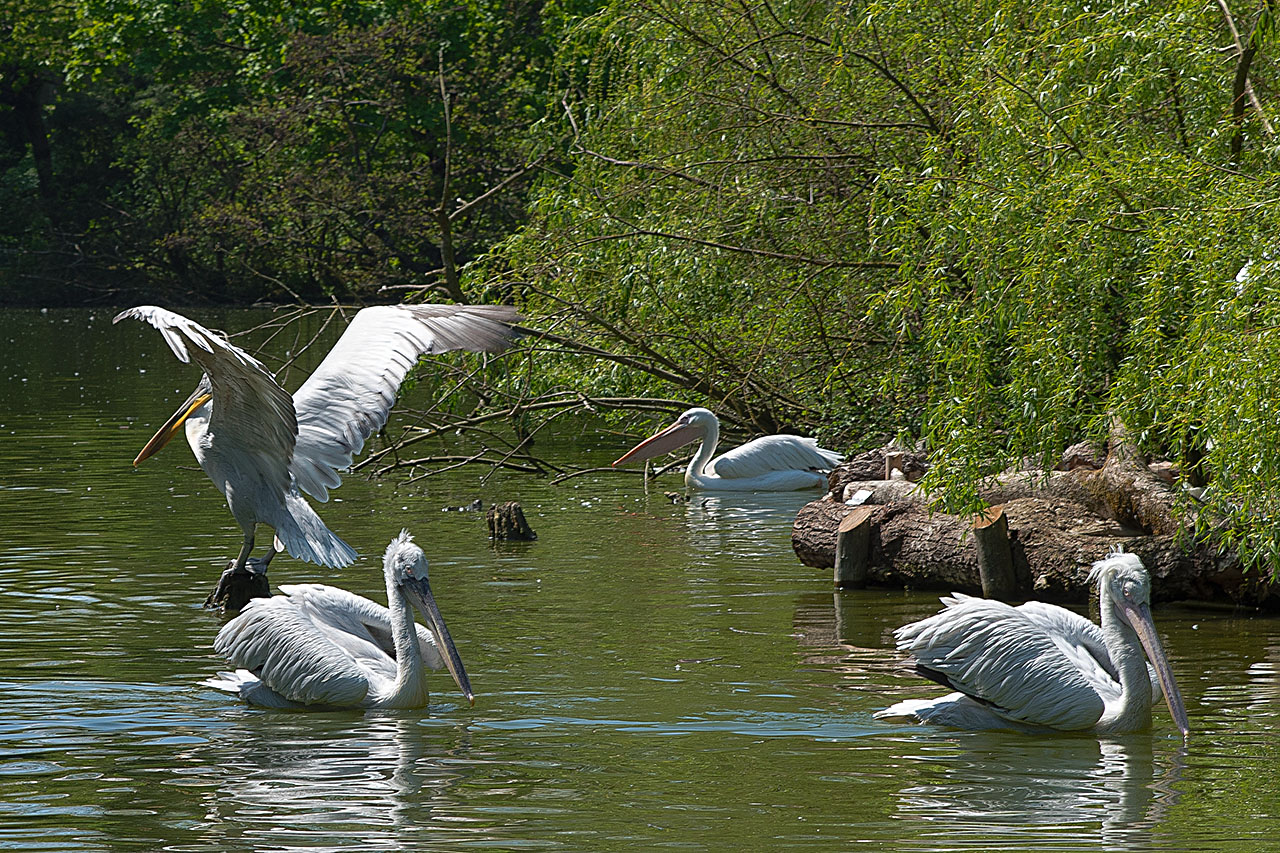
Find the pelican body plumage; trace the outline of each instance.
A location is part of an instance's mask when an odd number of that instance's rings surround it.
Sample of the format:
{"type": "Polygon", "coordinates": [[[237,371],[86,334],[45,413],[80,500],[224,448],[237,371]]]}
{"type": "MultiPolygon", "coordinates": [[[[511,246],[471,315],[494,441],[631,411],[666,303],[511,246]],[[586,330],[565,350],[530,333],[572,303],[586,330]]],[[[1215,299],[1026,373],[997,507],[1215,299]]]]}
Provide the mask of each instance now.
{"type": "Polygon", "coordinates": [[[512,324],[520,319],[513,308],[496,306],[397,305],[366,308],[358,312],[331,351],[301,387],[291,396],[258,360],[217,333],[179,314],[154,306],[139,306],[120,313],[113,322],[134,318],[155,326],[180,362],[196,361],[204,373],[196,389],[135,457],[135,466],[159,451],[181,429],[202,468],[223,494],[244,535],[242,548],[227,572],[248,572],[257,523],[274,529],[273,544],[264,557],[253,560],[253,569],[262,572],[281,549],[297,558],[328,567],[348,566],[358,554],[324,524],[301,493],[324,502],[366,440],[385,424],[403,380],[421,356],[456,350],[499,353],[518,335],[512,324]]]}
{"type": "Polygon", "coordinates": [[[683,412],[673,424],[640,443],[614,462],[612,466],[653,458],[700,439],[702,443],[686,469],[684,478],[687,488],[699,490],[786,491],[823,487],[827,482],[826,473],[842,461],[842,455],[818,446],[815,439],[791,435],[772,435],[758,438],[713,459],[719,438],[719,420],[709,409],[694,407],[683,412]]]}
{"type": "Polygon", "coordinates": [[[387,546],[383,559],[388,608],[340,588],[316,584],[280,586],[281,595],[251,600],[239,615],[224,625],[214,641],[214,649],[238,668],[233,672],[222,672],[201,684],[236,694],[252,706],[289,709],[418,708],[427,706],[429,693],[424,668],[446,668],[470,703],[474,701],[469,679],[430,590],[426,557],[405,530],[387,546]],[[422,614],[426,627],[415,624],[414,607],[422,614]]]}
{"type": "Polygon", "coordinates": [[[878,718],[899,719],[971,730],[1004,729],[1027,732],[1060,731],[1089,731],[1100,734],[1122,734],[1149,729],[1153,700],[1162,692],[1176,726],[1185,737],[1189,730],[1188,718],[1172,670],[1158,638],[1150,612],[1150,577],[1138,556],[1117,551],[1092,565],[1089,579],[1099,590],[1101,626],[1063,608],[1035,601],[1018,606],[957,594],[941,599],[946,607],[935,615],[896,629],[897,646],[915,657],[917,673],[957,691],[939,698],[904,700],[874,714],[878,718]]]}

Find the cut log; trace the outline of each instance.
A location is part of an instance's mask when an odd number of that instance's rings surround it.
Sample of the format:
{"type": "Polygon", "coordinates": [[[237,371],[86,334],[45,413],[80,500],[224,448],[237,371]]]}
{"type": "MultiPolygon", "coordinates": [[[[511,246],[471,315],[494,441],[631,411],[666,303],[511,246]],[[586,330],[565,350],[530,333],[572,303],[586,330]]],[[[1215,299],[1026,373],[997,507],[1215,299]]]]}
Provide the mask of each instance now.
{"type": "Polygon", "coordinates": [[[855,508],[836,501],[826,500],[814,500],[800,509],[793,524],[792,537],[793,549],[802,565],[820,568],[833,568],[835,563],[835,546],[840,522],[855,508]]]}
{"type": "MultiPolygon", "coordinates": [[[[981,483],[978,495],[990,505],[1002,505],[1013,581],[987,579],[987,593],[1003,598],[1021,594],[1052,601],[1086,602],[1090,566],[1118,546],[1141,557],[1153,580],[1153,600],[1227,601],[1240,605],[1280,609],[1280,584],[1269,581],[1263,569],[1246,574],[1235,550],[1190,540],[1187,523],[1200,506],[1184,494],[1180,484],[1161,479],[1118,425],[1113,428],[1107,456],[1098,469],[1083,463],[1068,471],[1010,471],[981,483]]],[[[865,453],[838,467],[831,475],[832,495],[801,508],[792,530],[793,547],[801,563],[820,568],[834,568],[840,525],[854,509],[838,500],[863,491],[871,527],[866,578],[868,583],[977,593],[984,586],[982,562],[1002,560],[1001,552],[981,557],[987,535],[999,541],[1000,527],[928,510],[929,496],[907,482],[877,480],[891,447],[865,453]]],[[[907,454],[908,466],[926,467],[907,454]]]]}
{"type": "Polygon", "coordinates": [[[871,450],[850,458],[832,470],[829,476],[829,489],[838,495],[843,493],[845,485],[850,482],[873,481],[890,478],[888,457],[891,453],[896,457],[898,470],[903,470],[906,480],[914,482],[920,479],[928,470],[927,458],[921,454],[903,450],[893,445],[871,450]]]}
{"type": "MultiPolygon", "coordinates": [[[[1132,530],[1097,517],[1085,506],[1055,499],[1021,498],[1004,505],[1009,526],[1018,533],[1009,541],[1016,588],[1040,600],[1085,603],[1088,592],[1087,576],[1091,565],[1119,545],[1141,557],[1153,580],[1153,600],[1226,601],[1250,606],[1277,605],[1277,589],[1256,575],[1245,575],[1235,554],[1201,546],[1188,551],[1180,536],[1133,534],[1132,530]]],[[[893,504],[873,507],[867,584],[981,594],[981,580],[975,549],[968,542],[973,533],[972,522],[959,516],[928,512],[922,505],[893,504]]],[[[854,509],[831,501],[814,501],[801,508],[792,531],[793,548],[803,564],[833,571],[839,522],[854,509]]]]}
{"type": "Polygon", "coordinates": [[[1017,592],[1009,535],[1008,520],[1002,505],[989,508],[976,518],[973,525],[973,533],[983,597],[1005,601],[1013,600],[1017,592]]]}
{"type": "Polygon", "coordinates": [[[838,526],[834,564],[834,582],[837,587],[848,588],[860,588],[865,586],[868,566],[871,528],[870,518],[874,511],[874,506],[857,506],[844,517],[838,526]]]}
{"type": "Polygon", "coordinates": [[[488,527],[491,538],[502,540],[515,540],[532,541],[537,539],[537,535],[529,526],[519,503],[513,501],[509,501],[499,505],[491,506],[487,514],[488,527]]]}

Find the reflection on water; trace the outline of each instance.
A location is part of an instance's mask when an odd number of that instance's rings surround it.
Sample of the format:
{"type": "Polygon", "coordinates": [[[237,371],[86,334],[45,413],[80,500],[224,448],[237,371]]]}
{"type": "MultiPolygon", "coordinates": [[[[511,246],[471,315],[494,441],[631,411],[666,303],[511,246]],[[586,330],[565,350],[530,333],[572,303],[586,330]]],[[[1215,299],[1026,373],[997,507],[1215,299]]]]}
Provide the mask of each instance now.
{"type": "MultiPolygon", "coordinates": [[[[287,845],[290,840],[322,833],[337,834],[351,827],[372,850],[417,849],[422,840],[415,835],[426,826],[437,836],[443,829],[465,833],[469,820],[452,815],[450,789],[465,774],[462,768],[448,764],[450,754],[467,751],[465,732],[449,731],[437,726],[425,733],[419,720],[385,714],[351,715],[347,737],[320,737],[306,718],[264,722],[262,715],[247,712],[221,733],[215,748],[224,776],[206,819],[235,829],[233,837],[260,846],[287,845]]],[[[199,762],[202,757],[199,749],[189,757],[199,762]]]]}
{"type": "MultiPolygon", "coordinates": [[[[152,335],[129,334],[88,312],[10,312],[0,322],[0,619],[5,666],[0,672],[0,847],[21,851],[434,850],[543,848],[598,851],[655,849],[977,849],[1272,850],[1280,785],[1269,769],[1280,759],[1280,621],[1165,607],[1156,616],[1189,706],[1194,734],[1185,749],[1159,711],[1152,733],[1112,740],[951,732],[875,721],[871,712],[923,688],[893,650],[892,629],[937,610],[937,597],[898,590],[831,591],[829,573],[799,566],[790,550],[791,520],[812,493],[698,495],[673,506],[661,491],[681,488],[678,476],[645,489],[634,477],[580,477],[556,487],[524,477],[462,470],[408,486],[351,476],[322,513],[365,557],[338,573],[279,557],[271,569],[276,582],[332,582],[374,598],[383,596],[378,554],[402,526],[414,530],[431,560],[433,587],[478,693],[474,709],[461,701],[447,676],[432,679],[432,706],[423,712],[292,714],[251,710],[197,683],[222,665],[209,646],[222,621],[198,606],[240,538],[222,499],[181,446],[134,472],[132,456],[189,390],[195,378],[152,335]],[[492,546],[481,513],[440,511],[477,500],[520,500],[540,540],[530,544],[492,546]]],[[[197,316],[215,327],[245,328],[242,316],[197,316]]],[[[573,449],[606,464],[624,448],[573,449]]]]}
{"type": "Polygon", "coordinates": [[[898,793],[898,815],[902,820],[946,825],[921,831],[917,845],[934,849],[930,842],[944,839],[946,849],[961,847],[988,848],[993,837],[1016,836],[1020,844],[1053,843],[1069,831],[1075,844],[1113,849],[1135,849],[1158,828],[1178,801],[1177,785],[1185,765],[1185,746],[1172,744],[1157,758],[1151,737],[1106,740],[1069,736],[1049,738],[1006,737],[985,733],[956,738],[949,751],[925,750],[906,757],[931,767],[922,774],[932,778],[927,784],[909,784],[898,793]]]}

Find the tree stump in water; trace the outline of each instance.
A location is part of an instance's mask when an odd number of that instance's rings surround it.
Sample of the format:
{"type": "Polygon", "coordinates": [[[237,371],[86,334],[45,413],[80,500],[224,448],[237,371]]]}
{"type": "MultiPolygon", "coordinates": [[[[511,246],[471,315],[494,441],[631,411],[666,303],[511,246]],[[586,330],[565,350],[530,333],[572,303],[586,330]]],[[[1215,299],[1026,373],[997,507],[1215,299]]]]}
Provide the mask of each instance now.
{"type": "Polygon", "coordinates": [[[494,539],[531,541],[536,540],[537,534],[529,527],[519,503],[513,501],[509,501],[499,505],[491,506],[487,514],[487,519],[490,537],[494,539]]]}
{"type": "Polygon", "coordinates": [[[875,507],[859,506],[845,516],[838,526],[835,556],[834,575],[834,582],[837,587],[860,588],[865,587],[869,556],[871,527],[870,519],[875,507]]]}
{"type": "Polygon", "coordinates": [[[209,594],[203,605],[207,608],[220,608],[224,614],[235,615],[253,598],[265,598],[271,596],[268,578],[265,570],[259,571],[248,569],[236,572],[233,560],[222,574],[214,591],[209,594]]]}
{"type": "Polygon", "coordinates": [[[996,506],[988,509],[974,521],[973,528],[981,586],[984,597],[1006,601],[1013,599],[1017,591],[1009,536],[1008,521],[1002,506],[996,506]]]}

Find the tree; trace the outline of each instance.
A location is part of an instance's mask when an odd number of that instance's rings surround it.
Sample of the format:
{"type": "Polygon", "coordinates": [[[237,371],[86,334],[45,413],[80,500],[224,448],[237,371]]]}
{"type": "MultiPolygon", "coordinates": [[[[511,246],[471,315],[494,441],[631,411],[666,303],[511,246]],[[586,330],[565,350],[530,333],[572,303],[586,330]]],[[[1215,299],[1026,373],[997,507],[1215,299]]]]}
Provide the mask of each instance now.
{"type": "MultiPolygon", "coordinates": [[[[50,235],[54,242],[81,252],[80,263],[54,272],[73,280],[110,278],[113,286],[172,298],[236,300],[370,296],[385,288],[432,289],[455,301],[466,300],[458,268],[522,222],[529,173],[552,152],[555,140],[535,129],[547,100],[544,90],[558,32],[592,3],[410,3],[399,0],[297,4],[280,1],[159,4],[127,0],[77,0],[47,11],[23,3],[12,19],[27,41],[15,57],[58,83],[55,91],[29,85],[5,70],[16,114],[45,120],[53,131],[12,135],[35,181],[25,192],[47,202],[41,210],[67,226],[50,235]],[[52,187],[85,189],[76,206],[52,187]],[[78,169],[83,153],[94,153],[93,169],[78,169]],[[67,120],[88,113],[99,120],[77,124],[67,120]],[[43,98],[34,110],[29,90],[43,98]]],[[[14,246],[32,258],[34,213],[20,218],[14,246]]],[[[19,282],[6,296],[20,299],[29,288],[19,282]]]]}
{"type": "Polygon", "coordinates": [[[1226,5],[1132,3],[1097,11],[1075,2],[887,3],[870,4],[651,2],[616,4],[579,30],[572,50],[591,54],[590,97],[564,111],[575,140],[573,170],[540,186],[533,223],[480,273],[529,282],[532,304],[560,312],[571,335],[606,355],[588,378],[600,393],[680,394],[734,413],[755,430],[800,423],[857,443],[896,434],[925,442],[936,461],[926,482],[942,506],[974,511],[981,478],[1026,455],[1050,458],[1080,438],[1103,438],[1118,417],[1147,450],[1179,459],[1188,482],[1209,478],[1212,514],[1227,515],[1254,555],[1280,554],[1273,483],[1277,472],[1273,308],[1276,162],[1269,1],[1232,14],[1226,5]]]}

